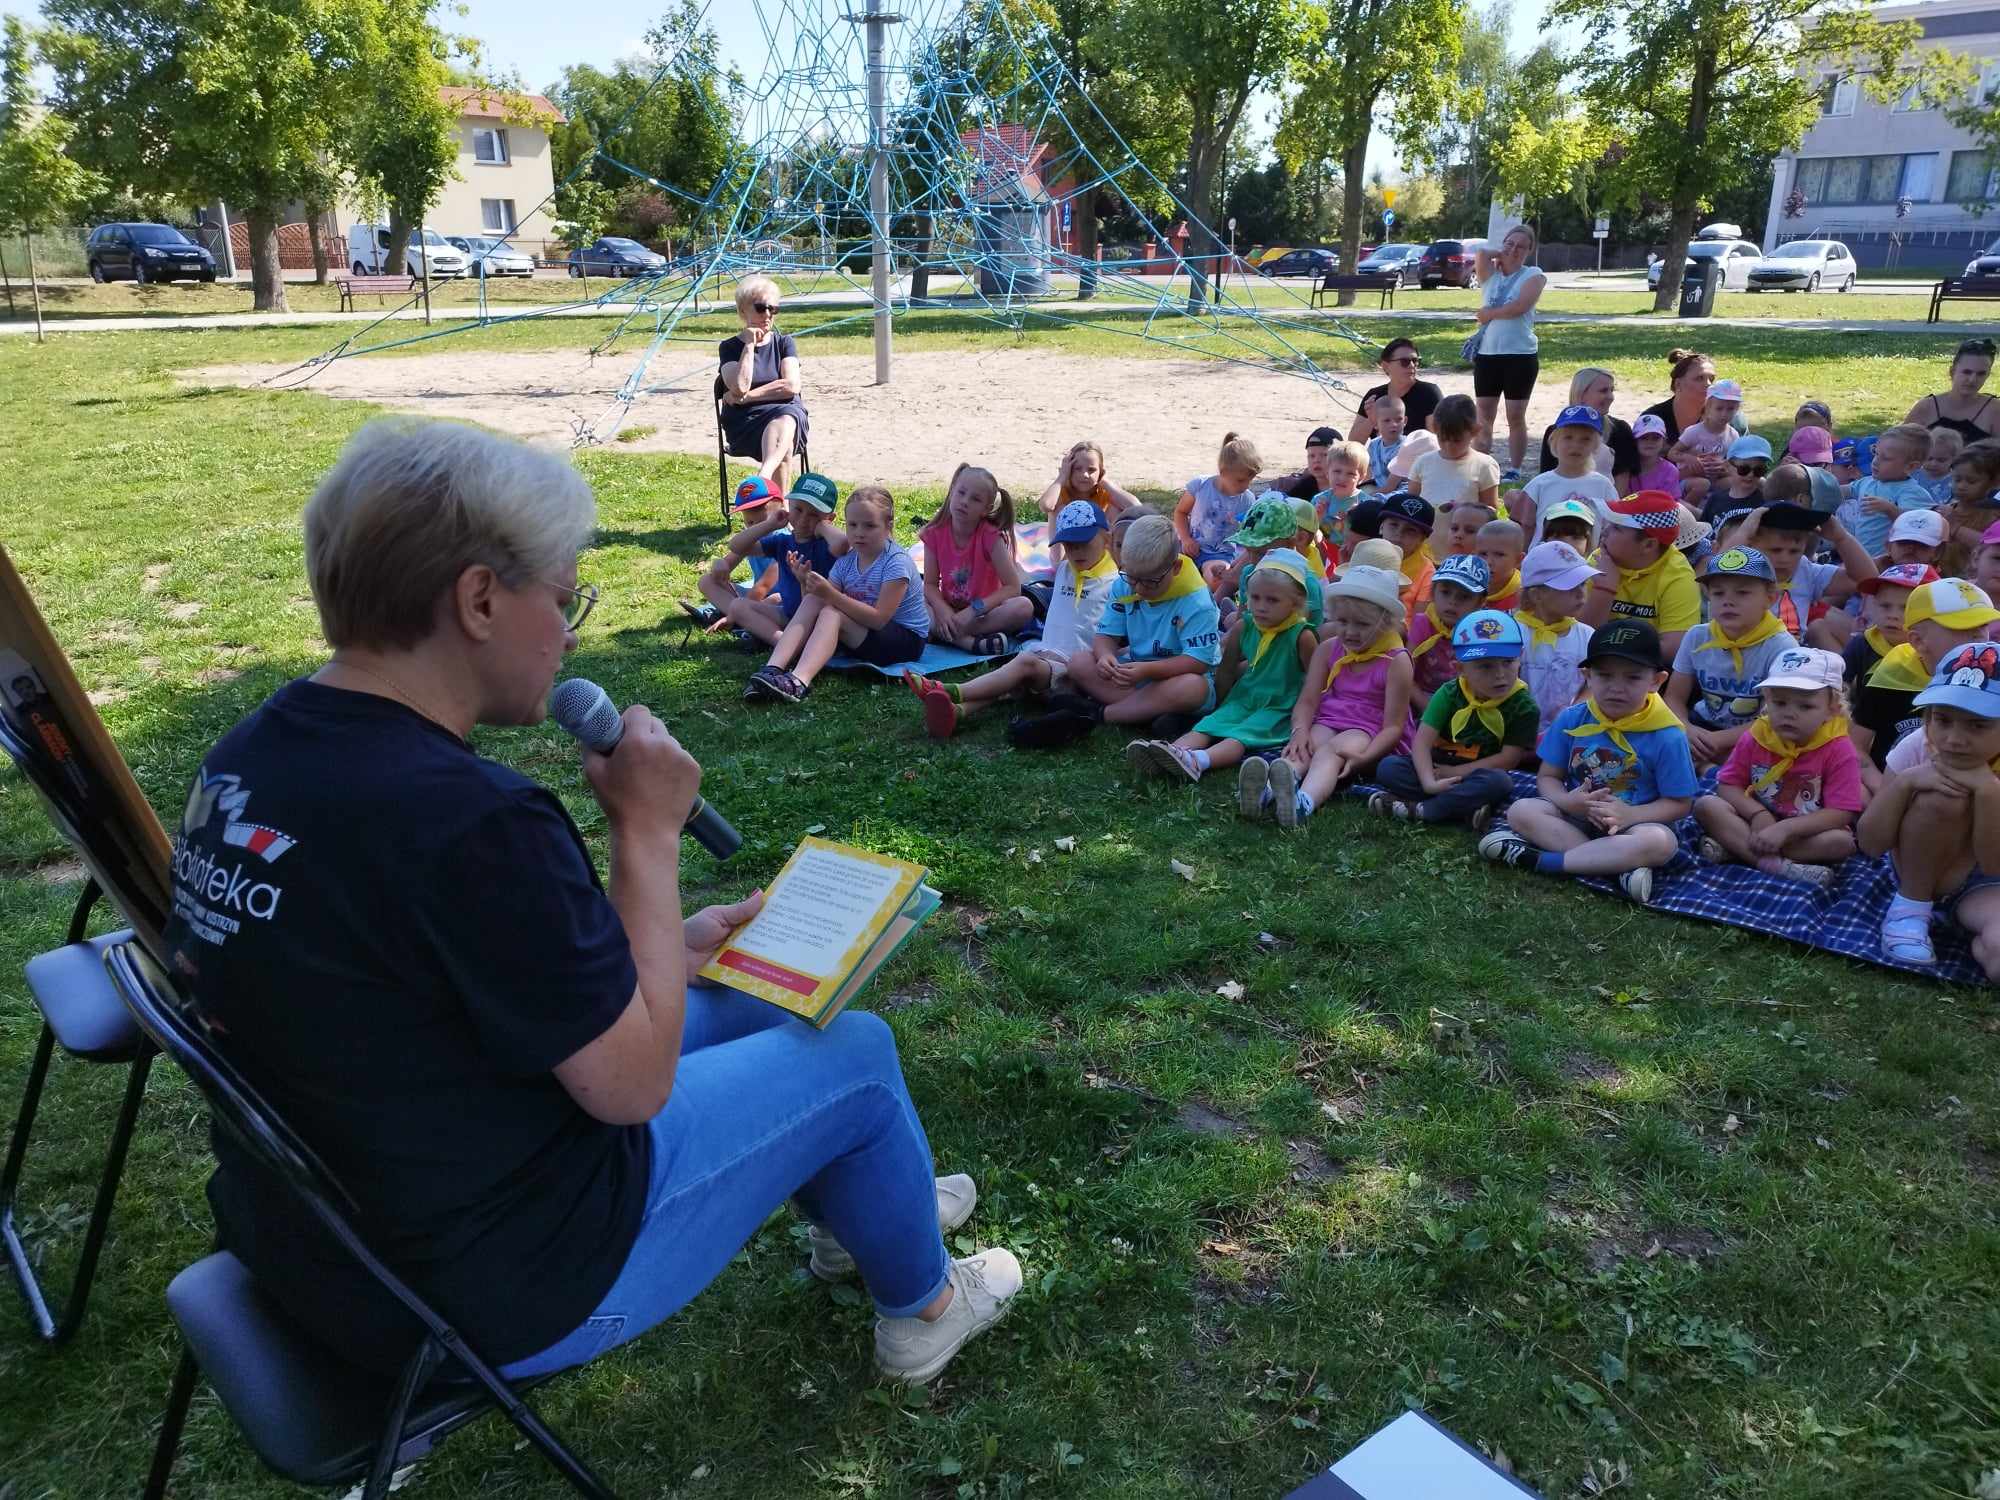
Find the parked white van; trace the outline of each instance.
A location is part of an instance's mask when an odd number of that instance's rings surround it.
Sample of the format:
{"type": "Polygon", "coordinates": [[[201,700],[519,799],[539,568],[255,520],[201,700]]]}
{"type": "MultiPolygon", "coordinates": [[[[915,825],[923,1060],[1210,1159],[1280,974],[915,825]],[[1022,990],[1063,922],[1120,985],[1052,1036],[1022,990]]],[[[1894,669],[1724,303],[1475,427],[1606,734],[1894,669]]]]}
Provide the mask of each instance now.
{"type": "MultiPolygon", "coordinates": [[[[406,270],[413,275],[423,275],[428,262],[428,274],[433,280],[462,275],[469,267],[468,257],[433,230],[411,230],[404,259],[406,270]]],[[[347,242],[351,269],[356,276],[378,273],[383,269],[390,243],[387,224],[359,223],[349,227],[347,242]]]]}

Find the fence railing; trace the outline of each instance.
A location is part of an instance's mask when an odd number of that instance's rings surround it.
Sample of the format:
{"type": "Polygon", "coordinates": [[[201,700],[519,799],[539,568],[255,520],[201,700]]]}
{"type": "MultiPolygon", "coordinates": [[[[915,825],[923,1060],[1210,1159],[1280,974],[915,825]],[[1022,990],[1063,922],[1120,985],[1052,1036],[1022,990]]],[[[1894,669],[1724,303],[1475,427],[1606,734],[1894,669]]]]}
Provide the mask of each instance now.
{"type": "MultiPolygon", "coordinates": [[[[85,252],[85,243],[89,230],[82,228],[59,228],[34,234],[35,271],[42,277],[80,277],[88,274],[85,252]]],[[[0,234],[0,262],[9,278],[26,281],[29,269],[28,247],[25,237],[17,234],[0,234]]]]}

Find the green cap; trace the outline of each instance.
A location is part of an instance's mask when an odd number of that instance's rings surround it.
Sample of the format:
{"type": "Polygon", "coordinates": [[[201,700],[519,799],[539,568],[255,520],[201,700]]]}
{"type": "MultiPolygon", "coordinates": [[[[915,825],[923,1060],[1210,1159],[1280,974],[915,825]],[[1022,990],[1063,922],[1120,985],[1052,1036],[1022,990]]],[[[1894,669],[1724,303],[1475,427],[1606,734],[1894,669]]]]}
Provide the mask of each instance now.
{"type": "Polygon", "coordinates": [[[833,482],[824,476],[814,473],[804,473],[794,482],[787,495],[787,500],[797,500],[807,504],[823,514],[834,514],[838,499],[838,491],[833,482]]]}
{"type": "Polygon", "coordinates": [[[1252,504],[1245,516],[1240,529],[1229,538],[1231,542],[1243,546],[1271,546],[1290,541],[1298,527],[1289,498],[1267,494],[1252,504]]]}

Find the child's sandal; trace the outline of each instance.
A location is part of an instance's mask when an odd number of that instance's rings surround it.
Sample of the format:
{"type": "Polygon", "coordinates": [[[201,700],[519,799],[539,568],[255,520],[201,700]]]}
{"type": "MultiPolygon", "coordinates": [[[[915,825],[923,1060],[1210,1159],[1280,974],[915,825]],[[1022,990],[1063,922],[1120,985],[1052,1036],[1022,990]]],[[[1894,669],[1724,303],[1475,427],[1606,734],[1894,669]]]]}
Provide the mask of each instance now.
{"type": "Polygon", "coordinates": [[[981,635],[973,640],[971,648],[973,654],[983,656],[991,656],[1003,654],[1008,650],[1008,640],[1006,634],[997,632],[981,635]]]}

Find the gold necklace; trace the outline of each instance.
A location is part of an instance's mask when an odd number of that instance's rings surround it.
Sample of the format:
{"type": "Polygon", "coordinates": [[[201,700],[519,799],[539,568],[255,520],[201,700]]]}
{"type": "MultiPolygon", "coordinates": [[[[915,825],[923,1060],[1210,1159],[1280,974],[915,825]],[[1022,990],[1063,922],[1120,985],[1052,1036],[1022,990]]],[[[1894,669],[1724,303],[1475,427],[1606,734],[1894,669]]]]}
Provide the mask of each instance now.
{"type": "Polygon", "coordinates": [[[336,655],[331,663],[345,670],[357,672],[371,677],[389,688],[393,694],[426,718],[456,735],[457,733],[444,718],[433,711],[412,693],[386,674],[352,661],[343,660],[336,655]]]}

